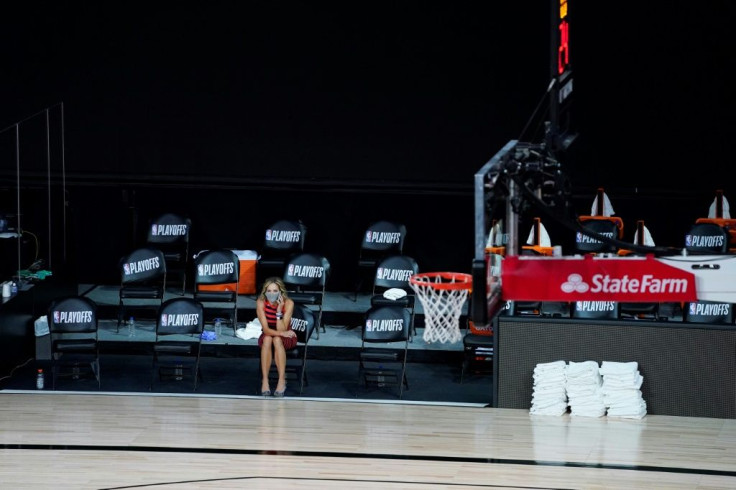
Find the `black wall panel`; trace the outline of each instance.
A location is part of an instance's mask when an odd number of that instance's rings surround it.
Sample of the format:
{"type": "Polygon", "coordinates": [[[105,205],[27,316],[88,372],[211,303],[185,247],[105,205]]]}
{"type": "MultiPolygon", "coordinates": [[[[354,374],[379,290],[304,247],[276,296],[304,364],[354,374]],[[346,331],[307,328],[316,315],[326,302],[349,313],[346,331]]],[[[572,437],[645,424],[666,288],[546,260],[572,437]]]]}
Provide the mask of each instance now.
{"type": "Polygon", "coordinates": [[[736,418],[736,328],[661,322],[600,322],[499,317],[495,333],[496,344],[494,405],[500,408],[530,408],[533,389],[533,371],[536,364],[561,360],[577,362],[589,361],[638,362],[640,372],[644,379],[641,389],[649,414],[662,415],[726,418],[736,418]]]}

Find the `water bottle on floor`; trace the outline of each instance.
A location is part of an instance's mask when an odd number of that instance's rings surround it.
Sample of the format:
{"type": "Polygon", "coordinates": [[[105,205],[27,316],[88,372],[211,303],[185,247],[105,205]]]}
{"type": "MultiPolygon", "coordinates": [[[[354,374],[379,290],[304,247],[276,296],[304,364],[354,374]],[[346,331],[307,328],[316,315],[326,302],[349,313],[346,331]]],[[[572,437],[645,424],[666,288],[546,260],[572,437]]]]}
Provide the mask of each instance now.
{"type": "Polygon", "coordinates": [[[220,318],[216,318],[214,323],[216,338],[220,338],[222,334],[222,321],[220,318]]]}
{"type": "Polygon", "coordinates": [[[128,337],[132,337],[131,338],[136,336],[135,326],[135,322],[134,317],[131,316],[128,321],[128,337]]]}
{"type": "Polygon", "coordinates": [[[40,390],[44,390],[44,384],[45,382],[43,369],[39,368],[37,371],[36,388],[40,390]]]}

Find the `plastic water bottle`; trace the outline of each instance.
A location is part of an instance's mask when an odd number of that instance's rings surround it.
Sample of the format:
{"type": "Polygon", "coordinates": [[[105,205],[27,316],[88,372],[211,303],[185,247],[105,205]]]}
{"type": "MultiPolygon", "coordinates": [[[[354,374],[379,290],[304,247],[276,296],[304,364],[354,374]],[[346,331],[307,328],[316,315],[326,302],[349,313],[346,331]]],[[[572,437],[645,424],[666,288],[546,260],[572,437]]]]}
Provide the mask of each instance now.
{"type": "Polygon", "coordinates": [[[44,389],[44,384],[45,382],[43,369],[39,368],[37,371],[36,388],[40,390],[44,389]]]}
{"type": "Polygon", "coordinates": [[[16,281],[13,281],[12,284],[11,289],[11,293],[12,295],[16,295],[18,292],[18,285],[16,281]]]}
{"type": "Polygon", "coordinates": [[[222,334],[222,321],[220,318],[216,318],[214,324],[216,337],[219,338],[222,334]]]}
{"type": "Polygon", "coordinates": [[[131,316],[128,321],[128,337],[132,337],[131,338],[136,336],[135,326],[135,322],[134,317],[131,316]]]}

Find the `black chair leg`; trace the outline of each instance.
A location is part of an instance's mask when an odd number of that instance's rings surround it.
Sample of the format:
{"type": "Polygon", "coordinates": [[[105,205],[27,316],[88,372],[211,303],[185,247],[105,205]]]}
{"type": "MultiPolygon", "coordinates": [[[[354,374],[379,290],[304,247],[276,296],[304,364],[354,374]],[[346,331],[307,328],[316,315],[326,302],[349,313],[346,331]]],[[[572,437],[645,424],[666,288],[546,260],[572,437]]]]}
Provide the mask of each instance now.
{"type": "Polygon", "coordinates": [[[98,383],[98,389],[101,389],[101,378],[100,373],[99,358],[97,359],[91,363],[91,367],[93,374],[95,377],[98,383]]]}
{"type": "Polygon", "coordinates": [[[354,294],[354,302],[357,302],[358,297],[363,284],[363,279],[359,277],[356,283],[354,294]]]}
{"type": "Polygon", "coordinates": [[[403,395],[404,387],[407,387],[404,389],[409,390],[408,379],[406,375],[406,370],[405,366],[402,370],[401,379],[399,382],[400,386],[399,398],[402,399],[403,395]]]}
{"type": "Polygon", "coordinates": [[[196,391],[198,386],[198,382],[202,381],[203,382],[204,381],[198,363],[197,364],[193,369],[194,369],[193,378],[194,376],[194,384],[193,391],[196,391]]]}
{"type": "Polygon", "coordinates": [[[153,391],[153,387],[155,382],[156,372],[157,372],[155,358],[154,360],[151,369],[151,377],[149,387],[149,391],[153,391]]]}
{"type": "Polygon", "coordinates": [[[123,314],[122,307],[123,309],[122,305],[119,305],[118,309],[117,324],[116,329],[116,333],[119,333],[120,327],[122,320],[123,314]]]}

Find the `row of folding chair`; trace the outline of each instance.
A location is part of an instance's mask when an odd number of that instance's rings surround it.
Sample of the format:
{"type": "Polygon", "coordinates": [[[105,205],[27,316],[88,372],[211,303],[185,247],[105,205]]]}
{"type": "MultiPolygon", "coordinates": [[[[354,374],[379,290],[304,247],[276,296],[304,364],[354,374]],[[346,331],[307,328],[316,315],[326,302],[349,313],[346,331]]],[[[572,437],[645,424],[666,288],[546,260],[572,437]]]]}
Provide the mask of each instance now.
{"type": "MultiPolygon", "coordinates": [[[[99,324],[97,303],[85,296],[67,296],[53,301],[48,310],[47,317],[51,338],[52,388],[56,389],[58,378],[63,376],[80,377],[93,376],[101,388],[99,324]]],[[[202,334],[205,328],[205,315],[202,303],[192,298],[176,297],[163,302],[157,310],[149,389],[153,390],[156,380],[191,378],[193,392],[202,378],[200,366],[202,334]]],[[[359,377],[364,383],[395,384],[399,386],[399,398],[407,386],[406,367],[411,316],[407,309],[397,306],[376,306],[366,313],[359,359],[359,377]],[[384,348],[374,347],[379,344],[385,344],[384,348]]],[[[297,335],[297,347],[288,352],[287,374],[298,381],[300,395],[307,384],[307,348],[316,324],[314,313],[305,306],[296,304],[290,325],[297,335]]]]}
{"type": "MultiPolygon", "coordinates": [[[[170,277],[176,276],[182,286],[182,295],[186,290],[186,281],[188,269],[190,236],[192,224],[190,218],[174,213],[165,213],[157,216],[149,222],[144,246],[156,247],[162,251],[170,277]]],[[[301,220],[278,220],[269,226],[265,231],[263,246],[259,252],[257,267],[259,282],[269,275],[280,275],[289,259],[295,255],[304,253],[307,228],[301,220]]],[[[381,220],[371,223],[365,230],[362,237],[357,262],[356,297],[366,278],[366,274],[371,274],[376,268],[381,260],[389,256],[403,254],[406,231],[404,224],[391,221],[381,220]]]]}
{"type": "MultiPolygon", "coordinates": [[[[192,223],[189,218],[173,213],[164,213],[153,218],[149,223],[144,246],[152,246],[163,251],[169,277],[176,276],[182,286],[182,295],[186,290],[186,282],[189,259],[189,241],[192,223]]],[[[280,275],[291,257],[305,252],[304,247],[308,228],[299,220],[277,220],[266,229],[263,244],[258,255],[257,271],[259,283],[269,275],[280,275]]],[[[402,255],[404,251],[404,242],[406,238],[406,227],[403,223],[381,220],[370,224],[364,231],[358,255],[356,285],[355,293],[356,297],[365,281],[375,270],[381,260],[392,255],[402,255]]]]}
{"type": "MultiPolygon", "coordinates": [[[[191,219],[174,213],[164,213],[149,221],[146,242],[143,248],[152,247],[162,251],[169,281],[174,275],[182,285],[182,295],[186,290],[186,280],[189,269],[189,240],[191,229],[191,219]]],[[[263,245],[258,256],[256,271],[258,284],[268,276],[275,275],[288,280],[287,264],[295,257],[312,257],[312,255],[303,255],[307,229],[301,220],[278,220],[266,229],[263,245]]],[[[380,220],[370,224],[363,233],[358,256],[355,293],[356,298],[366,278],[374,275],[381,261],[391,256],[402,255],[406,236],[406,226],[401,223],[384,220],[380,220]]],[[[297,276],[294,283],[297,293],[301,294],[307,287],[316,290],[318,285],[297,276]]]]}
{"type": "MultiPolygon", "coordinates": [[[[82,296],[67,296],[53,301],[48,309],[47,318],[50,336],[52,368],[52,388],[56,390],[57,378],[65,376],[76,378],[91,375],[97,379],[99,389],[101,385],[98,305],[89,298],[82,296]]],[[[199,368],[202,334],[204,327],[204,314],[202,304],[190,298],[178,297],[166,301],[158,308],[151,368],[152,375],[149,389],[153,388],[156,373],[163,379],[167,377],[181,379],[187,374],[193,377],[193,390],[196,390],[200,375],[199,368]]]]}
{"type": "MultiPolygon", "coordinates": [[[[118,331],[123,321],[130,311],[142,309],[156,310],[163,302],[167,284],[167,265],[163,251],[153,247],[144,247],[135,250],[121,259],[119,264],[121,283],[120,281],[117,326],[118,331]]],[[[199,253],[194,260],[194,299],[208,306],[208,310],[218,314],[224,311],[235,333],[237,326],[237,287],[239,280],[239,258],[232,250],[210,250],[199,253]]]]}
{"type": "Polygon", "coordinates": [[[700,301],[681,303],[625,303],[610,301],[545,302],[541,301],[507,301],[501,314],[517,316],[535,316],[553,318],[566,318],[596,320],[641,320],[664,321],[681,321],[691,323],[718,324],[733,324],[735,319],[732,303],[709,301],[700,301]]]}
{"type": "MultiPolygon", "coordinates": [[[[120,265],[121,280],[118,315],[118,329],[127,315],[127,305],[132,302],[151,301],[154,306],[162,302],[165,294],[167,277],[167,265],[164,254],[159,248],[143,247],[122,258],[120,265]]],[[[237,305],[240,261],[236,254],[229,250],[203,251],[195,257],[193,266],[194,284],[194,298],[208,305],[219,303],[229,305],[229,320],[235,331],[237,327],[237,305]]],[[[330,261],[325,257],[317,254],[301,253],[289,258],[280,277],[284,280],[292,298],[297,303],[316,307],[318,313],[317,326],[323,329],[322,310],[327,283],[331,270],[330,261]]],[[[409,284],[409,277],[419,271],[417,262],[411,257],[403,255],[393,255],[385,258],[375,267],[371,305],[401,305],[414,312],[415,303],[413,291],[409,284]],[[400,289],[405,295],[396,299],[385,299],[382,294],[389,289],[400,289]]]]}
{"type": "MultiPolygon", "coordinates": [[[[99,322],[97,312],[97,304],[89,298],[82,296],[68,296],[53,301],[49,308],[47,316],[51,341],[52,377],[52,388],[56,389],[57,379],[62,376],[80,377],[91,374],[97,379],[99,389],[101,385],[100,360],[99,322]]],[[[149,389],[153,389],[157,374],[160,380],[171,379],[182,380],[186,375],[192,378],[194,392],[201,377],[199,365],[205,317],[202,303],[191,298],[177,297],[163,302],[157,310],[151,370],[151,377],[149,389]]]]}

